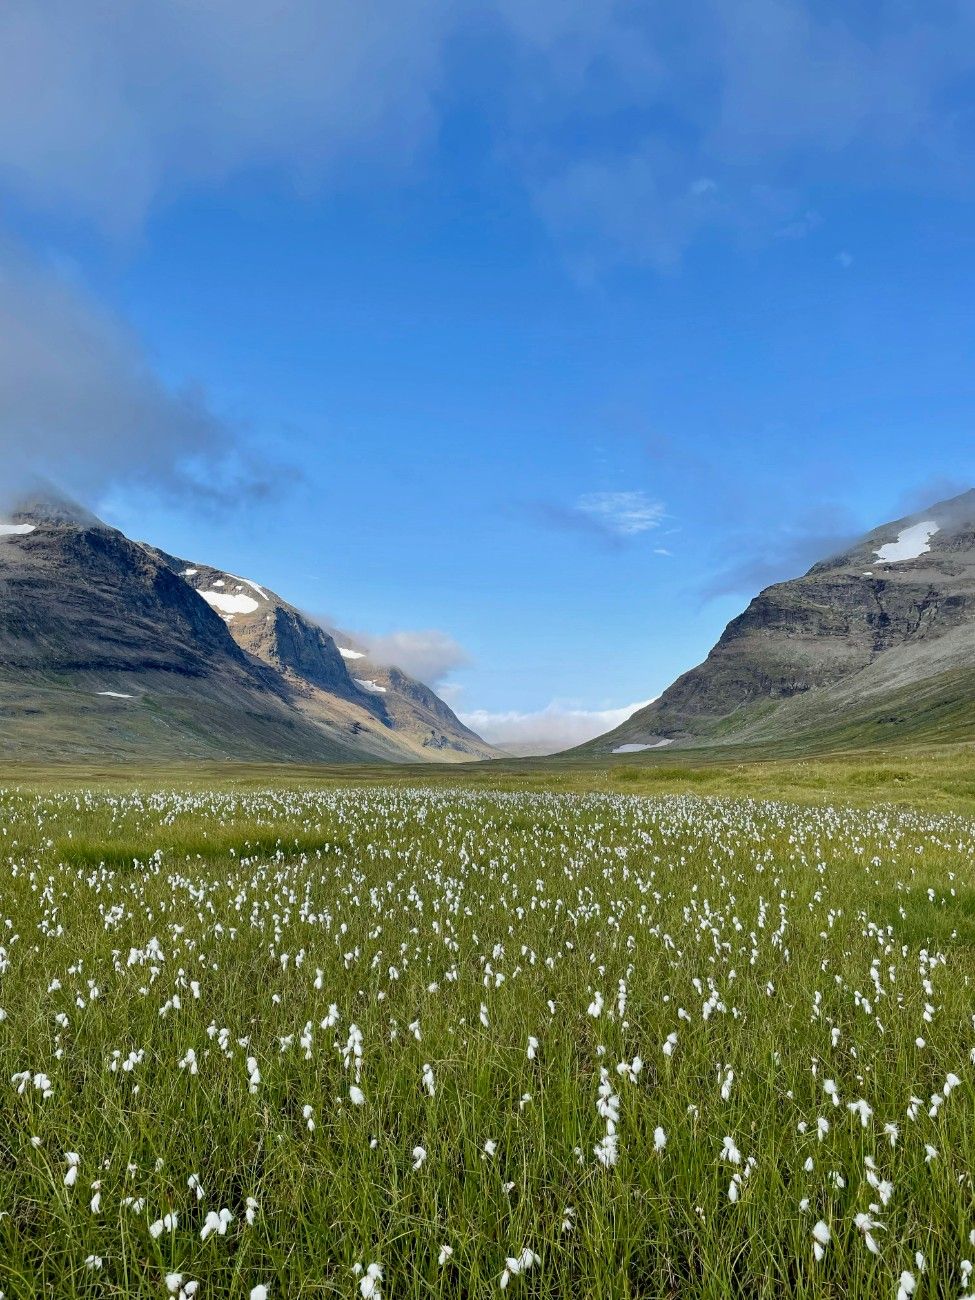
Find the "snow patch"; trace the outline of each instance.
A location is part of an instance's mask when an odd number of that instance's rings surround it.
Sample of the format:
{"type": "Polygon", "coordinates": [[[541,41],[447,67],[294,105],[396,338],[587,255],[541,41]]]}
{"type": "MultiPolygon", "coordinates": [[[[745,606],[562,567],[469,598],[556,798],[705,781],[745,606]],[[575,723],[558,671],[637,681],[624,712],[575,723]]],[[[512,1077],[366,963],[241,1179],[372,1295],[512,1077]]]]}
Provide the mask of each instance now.
{"type": "Polygon", "coordinates": [[[0,536],[21,535],[29,534],[36,530],[36,526],[29,524],[20,524],[0,523],[0,536]]]}
{"type": "MultiPolygon", "coordinates": [[[[245,578],[237,578],[236,580],[244,584],[249,587],[259,595],[263,600],[267,601],[268,597],[265,591],[257,584],[245,578]]],[[[229,575],[233,577],[237,575],[229,575]]]]}
{"type": "Polygon", "coordinates": [[[132,699],[135,697],[131,694],[107,690],[96,692],[100,696],[121,699],[132,699]]]}
{"type": "Polygon", "coordinates": [[[930,550],[930,538],[940,531],[940,527],[934,520],[926,520],[910,526],[899,533],[895,542],[887,543],[874,552],[878,559],[887,564],[917,558],[930,550]]]}
{"type": "Polygon", "coordinates": [[[354,678],[355,683],[361,688],[371,693],[386,693],[386,688],[380,685],[373,680],[354,678]]]}
{"type": "Polygon", "coordinates": [[[629,743],[614,748],[611,752],[615,754],[633,753],[665,747],[673,742],[669,739],[663,739],[654,743],[629,743]]]}
{"type": "Polygon", "coordinates": [[[258,608],[258,601],[249,596],[241,594],[234,594],[218,591],[204,591],[199,593],[208,604],[226,614],[245,613],[251,613],[258,608]]]}
{"type": "Polygon", "coordinates": [[[195,568],[187,568],[182,571],[180,576],[187,577],[191,577],[197,575],[199,571],[195,568]]]}
{"type": "Polygon", "coordinates": [[[365,657],[364,653],[348,648],[342,647],[338,647],[340,655],[345,659],[350,660],[360,659],[365,657]]]}

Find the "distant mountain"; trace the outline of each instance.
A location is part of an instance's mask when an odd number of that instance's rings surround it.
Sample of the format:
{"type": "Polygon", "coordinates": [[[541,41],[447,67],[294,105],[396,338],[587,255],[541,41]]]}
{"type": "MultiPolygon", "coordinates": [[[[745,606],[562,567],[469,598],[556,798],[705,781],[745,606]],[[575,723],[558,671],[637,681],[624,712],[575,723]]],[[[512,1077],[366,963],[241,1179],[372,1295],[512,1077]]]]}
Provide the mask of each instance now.
{"type": "Polygon", "coordinates": [[[704,663],[681,676],[658,699],[613,730],[573,752],[587,753],[631,752],[673,746],[750,745],[800,749],[816,745],[859,745],[906,739],[975,739],[975,490],[873,530],[843,552],[815,564],[804,576],[766,588],[729,624],[704,663]]]}
{"type": "Polygon", "coordinates": [[[462,761],[495,756],[497,752],[470,731],[432,691],[393,668],[369,667],[368,674],[354,674],[329,633],[266,588],[211,567],[176,559],[149,545],[134,542],[74,504],[44,497],[24,503],[0,522],[0,757],[141,759],[218,758],[278,761],[462,761]]]}

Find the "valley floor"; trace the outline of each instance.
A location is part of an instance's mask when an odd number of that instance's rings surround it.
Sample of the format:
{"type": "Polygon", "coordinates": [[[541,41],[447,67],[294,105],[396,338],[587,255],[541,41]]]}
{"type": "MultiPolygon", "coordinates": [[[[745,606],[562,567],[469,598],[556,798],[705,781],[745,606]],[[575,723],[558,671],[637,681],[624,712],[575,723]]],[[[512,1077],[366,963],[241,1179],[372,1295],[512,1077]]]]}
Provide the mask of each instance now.
{"type": "Polygon", "coordinates": [[[712,763],[503,764],[439,773],[257,768],[7,772],[0,799],[0,1287],[7,1296],[468,1297],[506,1293],[536,1297],[925,1296],[966,1294],[973,1255],[975,1139],[975,760],[961,750],[773,765],[712,763]]]}
{"type": "Polygon", "coordinates": [[[766,750],[699,749],[655,754],[631,754],[612,757],[515,759],[456,765],[389,765],[166,762],[154,764],[95,760],[84,763],[0,762],[0,786],[42,792],[82,788],[121,793],[137,790],[223,791],[302,790],[373,787],[477,790],[490,792],[623,793],[650,796],[684,793],[868,806],[883,803],[926,809],[975,813],[975,743],[934,746],[900,746],[896,748],[769,758],[766,750]]]}

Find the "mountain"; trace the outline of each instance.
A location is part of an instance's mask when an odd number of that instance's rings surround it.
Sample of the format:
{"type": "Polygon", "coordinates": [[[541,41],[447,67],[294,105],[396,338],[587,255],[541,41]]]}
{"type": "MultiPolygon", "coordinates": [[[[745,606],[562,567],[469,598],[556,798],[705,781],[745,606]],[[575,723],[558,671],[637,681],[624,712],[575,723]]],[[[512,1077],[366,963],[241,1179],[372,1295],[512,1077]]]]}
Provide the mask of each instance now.
{"type": "Polygon", "coordinates": [[[397,761],[468,761],[499,756],[497,751],[466,727],[432,690],[395,667],[373,664],[360,650],[338,645],[334,635],[268,588],[205,564],[188,562],[152,548],[147,548],[195,591],[220,616],[235,643],[251,659],[269,670],[287,687],[292,705],[304,718],[318,725],[340,728],[344,737],[353,736],[356,751],[364,757],[397,761]]]}
{"type": "Polygon", "coordinates": [[[674,746],[753,745],[800,749],[815,745],[857,745],[905,739],[975,739],[975,491],[971,491],[873,530],[840,553],[817,563],[804,576],[766,588],[729,624],[705,661],[676,680],[659,698],[612,731],[574,752],[613,753],[674,746]]]}
{"type": "Polygon", "coordinates": [[[43,497],[20,504],[0,527],[0,756],[24,759],[73,758],[141,759],[224,758],[263,761],[468,761],[497,755],[428,689],[393,668],[376,669],[376,688],[357,683],[331,635],[269,590],[208,566],[191,564],[128,538],[73,503],[43,497]]]}

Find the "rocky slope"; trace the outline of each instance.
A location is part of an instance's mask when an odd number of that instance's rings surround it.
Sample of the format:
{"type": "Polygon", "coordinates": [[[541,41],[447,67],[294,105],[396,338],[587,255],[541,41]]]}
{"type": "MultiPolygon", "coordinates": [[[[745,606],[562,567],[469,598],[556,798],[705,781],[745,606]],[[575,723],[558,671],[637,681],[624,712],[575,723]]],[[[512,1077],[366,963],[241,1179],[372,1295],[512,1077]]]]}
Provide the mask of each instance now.
{"type": "Polygon", "coordinates": [[[850,743],[870,743],[903,736],[975,732],[975,490],[874,530],[841,553],[814,565],[803,577],[766,588],[728,626],[704,663],[683,675],[654,702],[614,730],[581,748],[588,753],[632,752],[650,747],[726,744],[790,744],[845,737],[850,743]]]}
{"type": "Polygon", "coordinates": [[[236,644],[251,658],[269,669],[287,685],[293,707],[311,722],[342,728],[363,756],[396,761],[470,761],[498,756],[498,752],[469,730],[432,690],[395,667],[374,664],[359,650],[338,644],[333,634],[266,587],[203,564],[184,561],[155,550],[153,554],[199,594],[219,614],[236,644]]]}
{"type": "Polygon", "coordinates": [[[493,756],[494,751],[469,732],[431,692],[408,679],[395,689],[396,708],[356,684],[331,636],[270,592],[213,569],[183,563],[150,546],[134,542],[77,506],[44,498],[22,504],[0,522],[0,754],[21,759],[79,758],[134,759],[214,758],[314,762],[458,760],[493,756]],[[440,709],[405,703],[411,691],[429,695],[440,709]]]}

